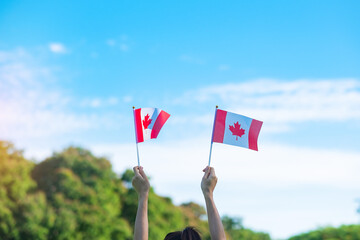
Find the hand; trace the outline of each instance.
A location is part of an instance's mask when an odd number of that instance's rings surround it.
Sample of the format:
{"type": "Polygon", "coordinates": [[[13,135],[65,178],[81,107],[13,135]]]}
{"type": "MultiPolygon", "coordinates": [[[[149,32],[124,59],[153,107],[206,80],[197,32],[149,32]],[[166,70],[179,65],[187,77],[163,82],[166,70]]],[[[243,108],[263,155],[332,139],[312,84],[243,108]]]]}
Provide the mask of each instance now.
{"type": "Polygon", "coordinates": [[[203,172],[205,172],[201,182],[201,187],[204,195],[207,196],[212,196],[214,190],[217,183],[217,177],[216,177],[214,168],[207,166],[204,170],[203,168],[203,172]]]}
{"type": "Polygon", "coordinates": [[[133,168],[135,175],[132,180],[132,184],[139,196],[147,196],[149,192],[150,186],[149,180],[148,179],[144,171],[143,172],[143,167],[140,166],[140,167],[137,166],[133,168]]]}

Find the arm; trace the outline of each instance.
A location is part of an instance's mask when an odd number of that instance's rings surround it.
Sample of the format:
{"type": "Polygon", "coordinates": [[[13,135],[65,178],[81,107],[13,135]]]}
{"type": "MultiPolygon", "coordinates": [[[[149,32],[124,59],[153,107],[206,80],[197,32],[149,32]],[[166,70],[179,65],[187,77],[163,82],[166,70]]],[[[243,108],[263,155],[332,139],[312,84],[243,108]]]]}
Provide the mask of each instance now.
{"type": "Polygon", "coordinates": [[[134,188],[138,194],[138,207],[137,212],[134,229],[134,240],[148,240],[148,197],[150,186],[148,179],[142,167],[133,167],[135,175],[132,181],[132,184],[134,188]]]}
{"type": "Polygon", "coordinates": [[[207,167],[203,170],[205,173],[202,179],[201,186],[203,193],[205,199],[209,226],[211,238],[214,240],[224,240],[226,239],[225,232],[223,227],[222,222],[216,207],[213,197],[213,192],[217,182],[217,177],[216,177],[214,169],[211,167],[207,167]]]}

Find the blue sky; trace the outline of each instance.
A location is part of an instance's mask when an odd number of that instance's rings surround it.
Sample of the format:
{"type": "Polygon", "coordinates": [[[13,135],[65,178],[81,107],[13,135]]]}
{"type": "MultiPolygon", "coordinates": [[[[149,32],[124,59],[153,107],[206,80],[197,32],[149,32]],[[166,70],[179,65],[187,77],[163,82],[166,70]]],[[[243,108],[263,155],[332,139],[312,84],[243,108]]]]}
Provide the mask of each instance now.
{"type": "Polygon", "coordinates": [[[52,153],[72,144],[87,147],[97,154],[108,156],[118,173],[136,164],[132,112],[132,107],[159,107],[172,114],[156,141],[143,142],[139,147],[143,165],[153,180],[153,185],[160,194],[172,197],[176,203],[192,200],[203,203],[197,181],[201,178],[201,169],[207,162],[214,110],[214,106],[265,121],[259,139],[259,152],[214,143],[213,162],[219,177],[217,197],[220,213],[243,217],[246,226],[271,233],[274,238],[282,238],[320,226],[358,223],[355,199],[360,197],[360,179],[356,170],[360,168],[360,144],[358,138],[360,134],[360,21],[358,1],[232,1],[225,2],[205,1],[104,1],[100,4],[96,1],[4,1],[0,2],[0,138],[13,141],[18,147],[25,149],[25,155],[38,161],[52,153]]]}

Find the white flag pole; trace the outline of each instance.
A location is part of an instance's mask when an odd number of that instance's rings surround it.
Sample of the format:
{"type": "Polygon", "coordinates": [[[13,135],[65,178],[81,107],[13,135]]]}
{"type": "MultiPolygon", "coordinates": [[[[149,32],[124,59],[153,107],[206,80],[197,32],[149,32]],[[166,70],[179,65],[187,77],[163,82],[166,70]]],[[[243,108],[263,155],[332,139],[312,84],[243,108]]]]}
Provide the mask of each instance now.
{"type": "Polygon", "coordinates": [[[208,165],[210,168],[211,158],[212,153],[213,139],[215,125],[216,115],[218,107],[216,104],[216,106],[214,118],[213,128],[211,142],[210,148],[209,159],[208,165]]]}
{"type": "Polygon", "coordinates": [[[135,108],[133,105],[134,124],[135,129],[135,135],[136,145],[137,155],[138,167],[140,167],[139,153],[138,149],[137,134],[136,124],[135,115],[135,108]]]}

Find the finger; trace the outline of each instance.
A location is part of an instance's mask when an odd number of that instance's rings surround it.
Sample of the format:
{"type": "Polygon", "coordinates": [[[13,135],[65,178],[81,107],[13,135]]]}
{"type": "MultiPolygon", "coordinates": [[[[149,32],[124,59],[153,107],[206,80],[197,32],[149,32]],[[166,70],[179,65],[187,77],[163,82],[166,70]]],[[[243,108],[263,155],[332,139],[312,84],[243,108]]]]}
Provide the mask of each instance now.
{"type": "Polygon", "coordinates": [[[212,167],[211,167],[209,172],[209,176],[214,177],[216,177],[214,168],[212,167]]]}
{"type": "Polygon", "coordinates": [[[210,167],[208,166],[204,169],[205,171],[204,178],[208,178],[210,174],[210,167]]]}
{"type": "Polygon", "coordinates": [[[143,167],[140,167],[139,172],[139,173],[144,179],[148,179],[143,169],[143,167]]]}
{"type": "Polygon", "coordinates": [[[137,166],[136,165],[133,169],[133,170],[135,174],[135,176],[140,176],[140,172],[139,174],[140,168],[137,166]]]}
{"type": "Polygon", "coordinates": [[[210,166],[207,170],[207,177],[208,179],[211,175],[211,169],[214,169],[211,167],[210,166]]]}
{"type": "Polygon", "coordinates": [[[206,171],[208,167],[209,166],[205,167],[202,171],[204,172],[203,179],[207,178],[206,177],[206,171]]]}

